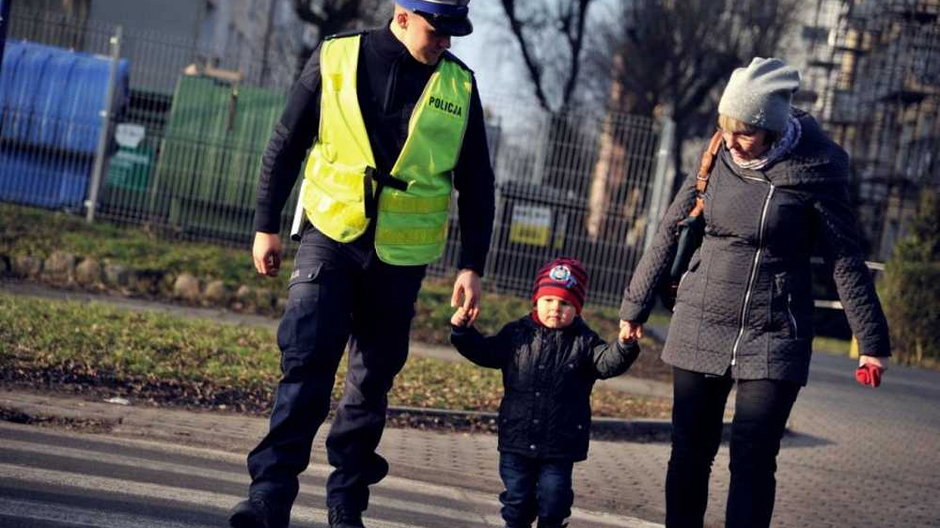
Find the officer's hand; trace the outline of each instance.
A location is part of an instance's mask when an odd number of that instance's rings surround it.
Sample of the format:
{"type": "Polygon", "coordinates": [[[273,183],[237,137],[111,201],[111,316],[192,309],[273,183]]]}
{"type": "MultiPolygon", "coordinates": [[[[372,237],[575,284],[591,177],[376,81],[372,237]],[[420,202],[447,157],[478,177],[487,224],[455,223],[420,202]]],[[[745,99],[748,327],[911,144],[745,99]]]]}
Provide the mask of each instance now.
{"type": "Polygon", "coordinates": [[[620,325],[619,340],[622,342],[641,339],[643,335],[643,328],[642,324],[634,323],[635,322],[621,320],[620,325]]]}
{"type": "Polygon", "coordinates": [[[466,324],[471,325],[475,322],[479,314],[479,304],[481,296],[481,285],[479,275],[474,271],[470,269],[464,269],[459,272],[455,281],[451,301],[451,306],[454,307],[460,306],[465,312],[469,319],[466,324]]]}
{"type": "Polygon", "coordinates": [[[256,232],[254,240],[252,252],[254,264],[256,269],[259,274],[270,276],[277,276],[281,263],[281,242],[278,234],[260,232],[256,232]]]}

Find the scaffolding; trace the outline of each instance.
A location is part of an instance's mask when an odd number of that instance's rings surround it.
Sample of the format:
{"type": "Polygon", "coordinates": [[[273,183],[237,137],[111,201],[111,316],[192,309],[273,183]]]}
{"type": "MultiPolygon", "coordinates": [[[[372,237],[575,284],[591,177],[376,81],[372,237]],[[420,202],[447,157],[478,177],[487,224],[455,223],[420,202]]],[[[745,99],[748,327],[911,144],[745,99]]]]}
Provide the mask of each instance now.
{"type": "Polygon", "coordinates": [[[860,221],[870,243],[871,257],[878,260],[890,259],[894,244],[902,235],[903,227],[916,210],[920,189],[940,185],[940,92],[940,0],[816,0],[817,12],[838,11],[837,21],[825,41],[811,42],[812,52],[807,71],[819,80],[814,110],[825,128],[851,154],[858,191],[860,221]]]}

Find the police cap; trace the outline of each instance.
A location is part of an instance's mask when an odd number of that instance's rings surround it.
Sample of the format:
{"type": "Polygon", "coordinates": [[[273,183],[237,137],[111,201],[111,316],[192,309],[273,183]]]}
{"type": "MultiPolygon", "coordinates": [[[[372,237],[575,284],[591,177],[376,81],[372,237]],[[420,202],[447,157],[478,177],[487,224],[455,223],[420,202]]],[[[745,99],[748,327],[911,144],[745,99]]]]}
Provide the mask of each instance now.
{"type": "Polygon", "coordinates": [[[470,0],[394,0],[402,7],[418,14],[427,20],[437,32],[452,36],[464,36],[469,34],[474,30],[468,16],[468,4],[470,0]]]}

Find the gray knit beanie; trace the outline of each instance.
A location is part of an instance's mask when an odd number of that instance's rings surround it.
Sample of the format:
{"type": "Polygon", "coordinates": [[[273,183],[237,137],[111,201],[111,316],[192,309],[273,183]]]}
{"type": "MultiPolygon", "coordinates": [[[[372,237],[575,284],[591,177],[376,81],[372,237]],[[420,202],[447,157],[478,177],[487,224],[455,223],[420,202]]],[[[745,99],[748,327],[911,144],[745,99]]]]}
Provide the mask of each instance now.
{"type": "Polygon", "coordinates": [[[755,57],[746,68],[738,68],[734,70],[720,100],[718,109],[719,113],[757,127],[780,133],[786,130],[789,117],[792,94],[800,88],[800,74],[798,70],[788,65],[780,59],[755,57]]]}

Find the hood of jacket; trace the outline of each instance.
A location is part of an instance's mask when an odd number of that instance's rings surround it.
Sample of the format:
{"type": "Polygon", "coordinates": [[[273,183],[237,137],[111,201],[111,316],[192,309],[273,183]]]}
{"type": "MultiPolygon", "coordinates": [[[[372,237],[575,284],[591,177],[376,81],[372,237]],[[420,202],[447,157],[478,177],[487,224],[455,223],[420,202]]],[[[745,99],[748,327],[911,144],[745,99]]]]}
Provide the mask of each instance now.
{"type": "Polygon", "coordinates": [[[813,117],[802,110],[794,109],[793,114],[800,122],[802,129],[800,140],[792,150],[777,162],[761,172],[776,186],[786,187],[844,185],[848,182],[850,173],[849,158],[845,151],[827,136],[813,117]]]}

